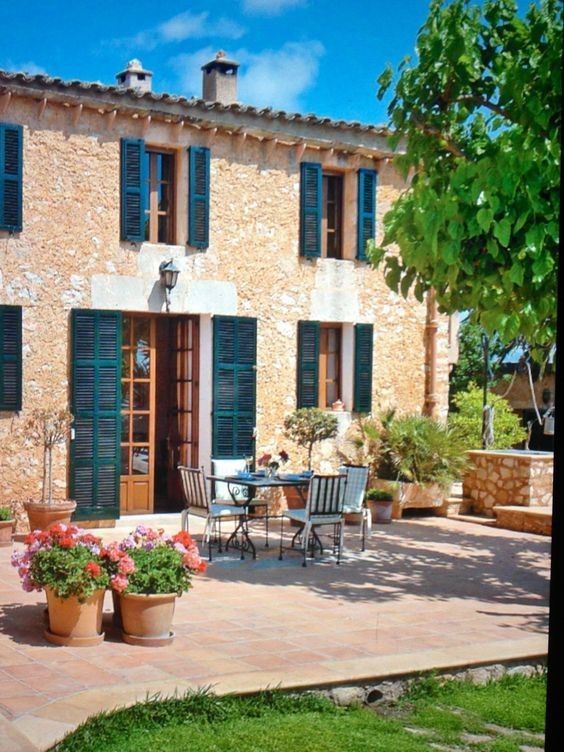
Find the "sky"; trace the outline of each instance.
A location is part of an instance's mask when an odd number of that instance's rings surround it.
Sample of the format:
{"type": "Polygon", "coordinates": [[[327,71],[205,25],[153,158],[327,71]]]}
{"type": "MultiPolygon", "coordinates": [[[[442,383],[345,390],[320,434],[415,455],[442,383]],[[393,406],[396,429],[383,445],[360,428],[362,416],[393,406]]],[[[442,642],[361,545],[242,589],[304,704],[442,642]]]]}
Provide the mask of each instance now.
{"type": "Polygon", "coordinates": [[[114,84],[116,74],[134,57],[153,73],[153,91],[201,97],[201,65],[213,58],[220,48],[240,63],[237,99],[245,104],[375,124],[386,123],[386,103],[376,100],[377,78],[389,62],[395,67],[405,55],[413,53],[417,32],[427,17],[429,0],[197,0],[190,2],[175,0],[89,0],[27,0],[23,2],[0,1],[0,28],[10,29],[0,37],[0,69],[43,73],[69,80],[76,79],[114,84]]]}

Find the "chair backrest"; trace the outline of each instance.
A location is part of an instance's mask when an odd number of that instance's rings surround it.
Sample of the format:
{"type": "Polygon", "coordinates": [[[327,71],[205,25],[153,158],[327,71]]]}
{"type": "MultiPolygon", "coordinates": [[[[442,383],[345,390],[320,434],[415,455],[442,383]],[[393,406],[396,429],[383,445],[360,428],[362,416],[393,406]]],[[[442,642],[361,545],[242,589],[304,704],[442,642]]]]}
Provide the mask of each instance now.
{"type": "Polygon", "coordinates": [[[344,495],[344,506],[348,512],[360,512],[363,504],[368,480],[369,470],[368,466],[346,465],[341,465],[338,470],[340,474],[346,475],[346,483],[344,495]]]}
{"type": "MultiPolygon", "coordinates": [[[[246,487],[230,483],[229,486],[225,483],[214,481],[213,490],[213,500],[233,502],[232,494],[238,498],[248,498],[248,488],[246,487]]],[[[213,475],[224,476],[235,475],[237,472],[245,470],[246,464],[245,459],[212,459],[212,469],[213,475]]]]}
{"type": "Polygon", "coordinates": [[[344,500],[344,489],[346,481],[346,475],[314,475],[310,482],[306,507],[306,513],[308,517],[336,516],[341,514],[343,510],[344,500]]]}
{"type": "Polygon", "coordinates": [[[178,469],[180,473],[185,499],[185,506],[209,510],[209,503],[203,469],[195,468],[191,468],[179,465],[178,469]]]}

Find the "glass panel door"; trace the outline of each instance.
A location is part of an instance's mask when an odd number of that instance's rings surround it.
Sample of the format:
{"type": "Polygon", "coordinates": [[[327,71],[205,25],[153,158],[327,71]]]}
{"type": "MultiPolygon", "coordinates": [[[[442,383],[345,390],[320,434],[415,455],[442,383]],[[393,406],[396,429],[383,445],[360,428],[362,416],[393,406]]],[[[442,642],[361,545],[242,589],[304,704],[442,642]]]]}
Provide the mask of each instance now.
{"type": "Polygon", "coordinates": [[[122,396],[121,413],[122,425],[121,448],[121,477],[120,510],[123,513],[153,512],[154,463],[155,381],[155,320],[146,316],[123,315],[122,355],[122,396]]]}

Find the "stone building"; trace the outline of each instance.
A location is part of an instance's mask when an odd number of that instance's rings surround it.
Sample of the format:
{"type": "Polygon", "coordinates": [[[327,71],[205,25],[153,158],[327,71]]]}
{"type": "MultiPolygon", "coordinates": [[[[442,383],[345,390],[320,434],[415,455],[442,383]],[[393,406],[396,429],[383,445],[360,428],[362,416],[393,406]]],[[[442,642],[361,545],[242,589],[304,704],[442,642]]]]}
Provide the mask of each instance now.
{"type": "MultiPolygon", "coordinates": [[[[365,247],[368,237],[380,238],[382,217],[404,185],[392,166],[386,128],[244,106],[237,103],[237,64],[220,54],[203,68],[203,97],[191,99],[152,92],[151,73],[132,60],[113,86],[0,71],[0,502],[38,497],[42,476],[42,449],[32,446],[23,426],[37,408],[70,408],[75,422],[68,444],[54,454],[55,495],[78,500],[77,519],[110,519],[120,514],[178,508],[177,463],[209,467],[210,457],[238,457],[286,448],[298,467],[302,458],[283,436],[283,417],[298,406],[330,408],[337,399],[345,404],[339,419],[343,430],[357,412],[375,412],[388,407],[446,415],[449,357],[448,319],[437,314],[432,299],[423,304],[396,296],[366,261],[365,247]],[[163,283],[166,272],[178,270],[176,287],[168,291],[163,283]]],[[[315,460],[321,471],[334,467],[329,446],[315,460]]]]}

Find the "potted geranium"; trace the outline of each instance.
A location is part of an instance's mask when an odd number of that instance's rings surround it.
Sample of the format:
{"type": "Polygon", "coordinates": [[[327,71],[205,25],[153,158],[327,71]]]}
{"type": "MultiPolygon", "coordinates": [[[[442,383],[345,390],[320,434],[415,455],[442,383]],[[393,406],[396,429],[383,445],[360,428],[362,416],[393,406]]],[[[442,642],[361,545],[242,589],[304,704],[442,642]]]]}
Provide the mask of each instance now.
{"type": "Polygon", "coordinates": [[[15,522],[14,515],[9,507],[0,506],[0,547],[5,547],[11,545],[13,530],[15,522]]]}
{"type": "Polygon", "coordinates": [[[49,628],[44,631],[46,639],[52,643],[76,647],[97,645],[105,638],[102,629],[102,613],[104,593],[110,579],[100,556],[101,539],[74,525],[56,524],[46,531],[35,531],[27,535],[24,541],[26,550],[12,554],[12,563],[18,570],[24,591],[45,590],[48,607],[49,628]]]}
{"type": "Polygon", "coordinates": [[[23,503],[28,515],[30,530],[46,530],[52,525],[58,523],[68,524],[76,507],[76,501],[67,499],[53,499],[53,482],[52,475],[53,451],[55,447],[66,442],[68,438],[73,417],[68,410],[58,410],[43,409],[33,411],[24,428],[27,439],[35,446],[41,446],[43,450],[43,462],[42,495],[40,501],[31,500],[23,503]]]}
{"type": "Polygon", "coordinates": [[[122,626],[122,637],[125,642],[136,645],[159,646],[169,644],[175,637],[171,629],[176,598],[192,588],[192,574],[205,571],[206,563],[200,556],[196,544],[187,532],[180,532],[172,536],[165,534],[162,529],[156,530],[143,526],[139,526],[116,547],[107,547],[100,552],[109,572],[111,588],[118,594],[122,626]],[[116,551],[122,552],[120,557],[116,551]]]}

